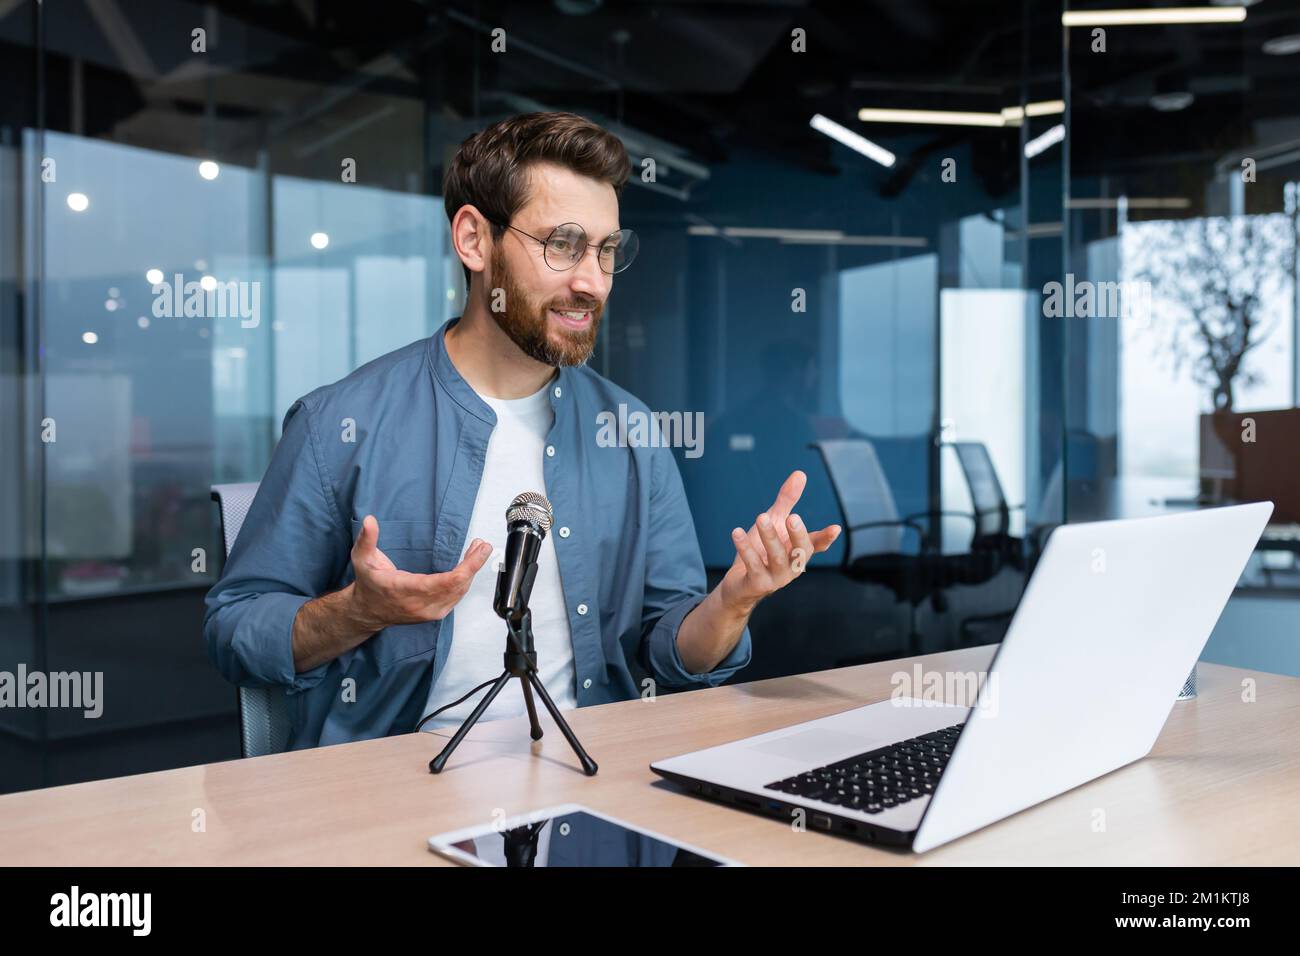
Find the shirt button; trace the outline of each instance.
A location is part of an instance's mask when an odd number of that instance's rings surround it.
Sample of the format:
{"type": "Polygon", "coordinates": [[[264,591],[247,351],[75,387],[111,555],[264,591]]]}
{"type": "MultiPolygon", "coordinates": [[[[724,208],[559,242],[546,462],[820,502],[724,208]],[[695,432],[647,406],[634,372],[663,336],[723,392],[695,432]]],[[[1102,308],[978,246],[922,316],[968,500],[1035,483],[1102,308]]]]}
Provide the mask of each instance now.
{"type": "Polygon", "coordinates": [[[570,529],[566,526],[559,528],[559,532],[560,537],[564,538],[568,538],[570,535],[570,529]]]}
{"type": "Polygon", "coordinates": [[[554,457],[555,453],[555,449],[553,445],[546,446],[545,452],[548,457],[554,457]]]}
{"type": "Polygon", "coordinates": [[[576,608],[578,615],[586,615],[588,611],[588,606],[584,603],[580,603],[576,608]]]}
{"type": "Polygon", "coordinates": [[[560,398],[562,394],[562,390],[560,386],[556,386],[553,390],[553,393],[556,398],[560,398]]]}
{"type": "Polygon", "coordinates": [[[588,689],[591,687],[592,683],[591,679],[589,678],[584,680],[583,685],[583,689],[588,689]]]}

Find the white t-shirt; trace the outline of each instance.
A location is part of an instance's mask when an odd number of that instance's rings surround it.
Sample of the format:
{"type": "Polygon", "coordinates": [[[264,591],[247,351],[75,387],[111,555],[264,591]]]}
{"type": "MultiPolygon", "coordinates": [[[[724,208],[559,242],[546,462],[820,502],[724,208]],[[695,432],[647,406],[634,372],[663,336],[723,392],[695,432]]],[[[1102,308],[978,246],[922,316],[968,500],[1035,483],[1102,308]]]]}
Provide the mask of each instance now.
{"type": "MultiPolygon", "coordinates": [[[[506,624],[493,610],[498,565],[504,560],[507,508],[517,495],[528,490],[546,494],[543,473],[544,448],[554,415],[548,396],[549,384],[531,396],[512,401],[480,396],[498,417],[487,447],[484,467],[466,537],[466,547],[476,536],[493,544],[493,554],[475,576],[468,591],[443,624],[441,640],[452,640],[443,670],[431,688],[423,715],[460,698],[474,687],[503,673],[506,644],[506,624]]],[[[529,602],[540,678],[559,710],[576,708],[576,672],[572,642],[553,539],[550,533],[543,539],[538,558],[538,570],[529,602]]],[[[481,717],[481,722],[526,714],[521,681],[512,678],[481,717]]],[[[489,689],[484,690],[425,723],[425,731],[463,723],[489,689]]],[[[540,721],[546,722],[544,703],[533,693],[540,721]]]]}

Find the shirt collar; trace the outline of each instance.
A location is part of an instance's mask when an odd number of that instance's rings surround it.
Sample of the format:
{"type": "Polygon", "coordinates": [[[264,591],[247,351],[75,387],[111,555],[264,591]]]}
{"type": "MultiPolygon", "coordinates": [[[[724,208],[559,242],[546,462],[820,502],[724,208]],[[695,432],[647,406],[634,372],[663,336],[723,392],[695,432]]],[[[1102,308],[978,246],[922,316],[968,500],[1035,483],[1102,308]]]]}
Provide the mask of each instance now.
{"type": "MultiPolygon", "coordinates": [[[[454,400],[468,413],[490,425],[496,426],[496,414],[463,378],[448,355],[444,339],[446,332],[461,319],[457,316],[450,319],[431,336],[429,348],[431,374],[436,383],[442,385],[454,400]]],[[[550,400],[558,421],[563,407],[572,394],[571,390],[573,369],[562,366],[557,369],[558,374],[549,381],[547,387],[550,400]],[[561,392],[558,398],[554,392],[558,386],[561,392]]]]}

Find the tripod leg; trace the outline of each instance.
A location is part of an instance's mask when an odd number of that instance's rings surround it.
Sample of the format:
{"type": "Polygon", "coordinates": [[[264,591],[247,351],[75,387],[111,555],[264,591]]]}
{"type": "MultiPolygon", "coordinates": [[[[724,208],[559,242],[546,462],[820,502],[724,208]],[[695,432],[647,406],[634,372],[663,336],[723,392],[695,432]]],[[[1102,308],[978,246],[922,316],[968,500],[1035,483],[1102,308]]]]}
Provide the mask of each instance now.
{"type": "Polygon", "coordinates": [[[525,679],[521,679],[521,686],[530,722],[530,735],[533,740],[542,739],[543,731],[539,723],[530,682],[525,679]]]}
{"type": "Polygon", "coordinates": [[[430,762],[429,767],[431,773],[440,773],[453,751],[510,679],[513,675],[506,669],[478,704],[474,710],[439,754],[430,762]]]}
{"type": "Polygon", "coordinates": [[[527,676],[527,680],[536,690],[549,713],[582,763],[584,771],[587,775],[595,775],[598,769],[597,765],[586,752],[557,708],[535,672],[530,671],[527,676]]]}

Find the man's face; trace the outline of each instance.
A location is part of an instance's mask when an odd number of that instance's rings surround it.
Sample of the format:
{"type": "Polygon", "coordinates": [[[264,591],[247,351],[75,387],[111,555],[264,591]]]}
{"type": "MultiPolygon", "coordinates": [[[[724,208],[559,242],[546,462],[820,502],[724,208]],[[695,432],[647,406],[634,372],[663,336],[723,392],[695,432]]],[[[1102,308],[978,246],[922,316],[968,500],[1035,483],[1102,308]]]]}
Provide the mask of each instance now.
{"type": "MultiPolygon", "coordinates": [[[[613,278],[599,268],[596,248],[589,249],[580,261],[566,271],[555,271],[545,261],[543,244],[509,228],[493,246],[487,285],[488,309],[500,327],[523,352],[539,362],[554,366],[583,364],[591,356],[613,278]],[[502,298],[503,311],[493,310],[502,298]]],[[[575,222],[586,231],[588,243],[598,244],[619,228],[617,198],[611,186],[546,163],[530,167],[530,198],[510,224],[544,242],[557,225],[575,222]]]]}

